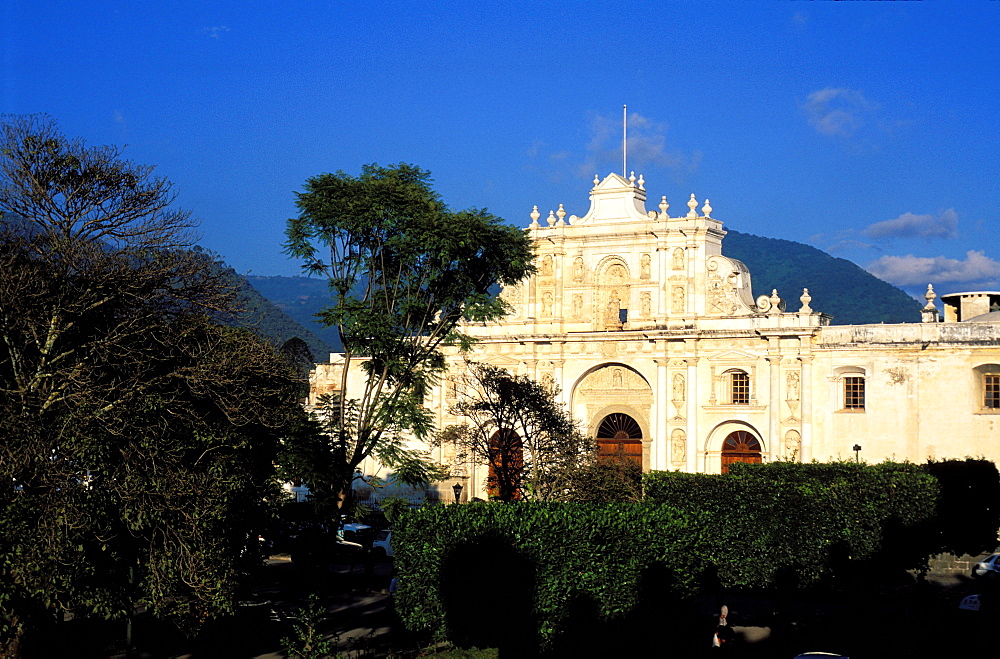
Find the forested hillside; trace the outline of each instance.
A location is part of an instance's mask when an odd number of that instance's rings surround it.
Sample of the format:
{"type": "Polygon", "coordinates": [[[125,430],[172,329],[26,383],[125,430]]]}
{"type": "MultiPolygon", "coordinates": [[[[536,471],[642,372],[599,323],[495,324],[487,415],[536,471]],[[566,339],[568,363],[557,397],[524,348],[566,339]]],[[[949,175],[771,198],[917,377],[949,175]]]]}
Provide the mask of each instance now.
{"type": "Polygon", "coordinates": [[[920,303],[901,290],[875,277],[852,262],[832,256],[816,248],[792,241],[761,237],[729,229],[723,244],[723,255],[740,260],[749,268],[755,297],[777,289],[781,297],[786,300],[788,310],[797,310],[800,306],[799,298],[804,288],[808,288],[812,299],[810,307],[833,316],[833,324],[858,324],[920,322],[920,303]]]}
{"type": "MultiPolygon", "coordinates": [[[[326,306],[330,304],[330,290],[326,279],[302,277],[264,276],[247,276],[247,280],[253,288],[275,305],[277,309],[293,319],[336,352],[340,350],[340,340],[335,328],[326,328],[316,319],[316,315],[326,306]]],[[[327,361],[329,354],[314,354],[319,361],[327,361]]]]}
{"type": "Polygon", "coordinates": [[[245,278],[241,277],[231,270],[233,277],[239,279],[241,306],[245,311],[235,324],[248,327],[279,346],[295,336],[302,339],[308,347],[315,362],[326,362],[334,348],[314,331],[297,320],[260,292],[245,278]]]}
{"type": "MultiPolygon", "coordinates": [[[[744,262],[751,272],[754,296],[768,294],[775,288],[786,301],[789,310],[797,310],[802,289],[808,288],[812,298],[811,307],[833,316],[833,324],[855,324],[919,322],[920,303],[901,290],[875,277],[850,261],[834,257],[816,248],[792,241],[755,236],[730,229],[724,241],[724,254],[744,262]]],[[[334,329],[324,328],[315,317],[329,301],[330,292],[325,280],[305,277],[251,276],[246,280],[280,310],[309,330],[319,339],[339,351],[339,339],[334,329]]],[[[326,360],[326,353],[315,353],[317,360],[326,360]]]]}

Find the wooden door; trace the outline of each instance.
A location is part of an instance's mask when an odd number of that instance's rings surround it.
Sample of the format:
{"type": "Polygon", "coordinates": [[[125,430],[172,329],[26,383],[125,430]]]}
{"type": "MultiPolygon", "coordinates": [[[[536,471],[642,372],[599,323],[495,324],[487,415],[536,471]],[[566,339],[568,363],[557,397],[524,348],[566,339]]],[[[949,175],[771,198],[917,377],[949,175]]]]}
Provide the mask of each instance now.
{"type": "Polygon", "coordinates": [[[722,473],[728,473],[729,465],[736,462],[758,464],[762,462],[761,447],[759,441],[748,431],[735,431],[726,437],[723,443],[722,452],[722,473]]]}
{"type": "Polygon", "coordinates": [[[628,461],[642,468],[642,432],[637,422],[631,417],[625,414],[615,413],[604,418],[599,426],[597,435],[598,451],[598,459],[605,460],[628,461]]]}

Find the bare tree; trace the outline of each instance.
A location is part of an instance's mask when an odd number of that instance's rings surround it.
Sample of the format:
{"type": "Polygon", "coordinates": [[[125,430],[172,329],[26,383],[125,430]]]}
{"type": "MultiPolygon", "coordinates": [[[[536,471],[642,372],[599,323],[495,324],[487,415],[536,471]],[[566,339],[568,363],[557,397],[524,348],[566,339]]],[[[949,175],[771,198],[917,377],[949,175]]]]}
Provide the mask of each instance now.
{"type": "Polygon", "coordinates": [[[448,427],[434,437],[436,445],[453,444],[458,448],[458,459],[471,458],[488,464],[490,468],[488,483],[500,500],[509,501],[519,498],[557,500],[570,499],[574,473],[591,459],[597,446],[582,433],[568,411],[557,399],[558,389],[541,384],[524,375],[514,375],[501,367],[467,361],[466,373],[452,376],[458,400],[450,408],[451,414],[465,418],[465,424],[448,427]]]}
{"type": "Polygon", "coordinates": [[[108,617],[129,617],[137,604],[192,624],[232,607],[237,572],[235,561],[261,499],[271,486],[272,463],[279,436],[296,414],[295,376],[284,360],[246,331],[224,328],[213,320],[232,313],[233,283],[210,256],[193,248],[190,216],[172,209],[171,185],[148,168],[124,161],[115,147],[93,147],[63,137],[46,117],[6,117],[0,125],[0,447],[0,655],[17,656],[22,635],[53,610],[72,608],[108,617]]]}

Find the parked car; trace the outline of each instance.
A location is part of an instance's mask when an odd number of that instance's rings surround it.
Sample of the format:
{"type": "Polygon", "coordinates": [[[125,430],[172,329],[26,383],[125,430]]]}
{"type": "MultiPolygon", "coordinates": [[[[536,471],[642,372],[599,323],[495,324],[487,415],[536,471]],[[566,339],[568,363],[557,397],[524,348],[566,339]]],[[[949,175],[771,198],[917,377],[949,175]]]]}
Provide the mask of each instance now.
{"type": "Polygon", "coordinates": [[[366,547],[370,546],[372,540],[375,532],[372,527],[364,524],[356,523],[348,523],[343,525],[341,529],[337,534],[338,538],[338,542],[343,541],[360,544],[366,547]]]}
{"type": "Polygon", "coordinates": [[[378,533],[372,545],[372,551],[375,556],[380,557],[393,557],[393,552],[391,544],[391,530],[383,530],[378,533]]]}
{"type": "Polygon", "coordinates": [[[980,561],[973,567],[972,572],[973,576],[980,577],[1000,574],[1000,553],[995,553],[980,561]]]}

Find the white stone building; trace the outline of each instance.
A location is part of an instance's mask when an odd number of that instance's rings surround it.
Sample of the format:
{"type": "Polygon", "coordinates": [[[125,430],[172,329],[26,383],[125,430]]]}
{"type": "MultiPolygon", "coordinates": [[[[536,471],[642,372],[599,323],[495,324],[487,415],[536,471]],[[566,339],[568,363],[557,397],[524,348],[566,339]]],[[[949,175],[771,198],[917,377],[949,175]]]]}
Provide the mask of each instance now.
{"type": "MultiPolygon", "coordinates": [[[[740,262],[723,255],[724,224],[713,217],[709,201],[698,202],[693,194],[681,211],[672,213],[665,196],[649,211],[643,178],[610,175],[590,189],[590,209],[581,217],[567,215],[561,204],[543,220],[535,207],[529,231],[536,245],[538,273],[520,285],[502,291],[516,311],[500,323],[465,327],[480,342],[471,358],[556,383],[567,406],[606,452],[623,451],[649,469],[718,473],[735,461],[863,459],[870,462],[973,457],[1000,460],[1000,321],[995,312],[1000,292],[945,295],[945,322],[940,322],[930,286],[922,323],[831,327],[830,317],[812,309],[808,290],[753,297],[749,270],[740,262]]],[[[483,496],[487,470],[481,465],[456,465],[467,497],[483,496]]],[[[445,383],[428,400],[440,427],[459,421],[447,413],[453,393],[445,383]]],[[[330,365],[319,365],[314,375],[314,395],[338,386],[336,355],[330,365]]],[[[452,370],[463,369],[461,356],[453,355],[452,370]]],[[[452,457],[441,448],[435,457],[447,463],[452,457]]],[[[442,498],[449,501],[451,483],[444,483],[442,498]]]]}

